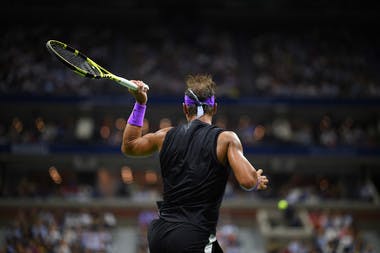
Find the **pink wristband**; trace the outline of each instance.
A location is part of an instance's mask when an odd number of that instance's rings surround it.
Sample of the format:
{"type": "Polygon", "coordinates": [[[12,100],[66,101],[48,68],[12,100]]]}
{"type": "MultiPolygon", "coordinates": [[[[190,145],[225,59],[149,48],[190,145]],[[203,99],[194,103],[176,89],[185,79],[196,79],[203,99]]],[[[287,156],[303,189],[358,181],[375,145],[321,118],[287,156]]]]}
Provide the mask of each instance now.
{"type": "Polygon", "coordinates": [[[145,104],[143,105],[136,102],[134,106],[133,110],[128,120],[128,124],[141,127],[143,126],[144,117],[146,108],[146,106],[145,104]]]}

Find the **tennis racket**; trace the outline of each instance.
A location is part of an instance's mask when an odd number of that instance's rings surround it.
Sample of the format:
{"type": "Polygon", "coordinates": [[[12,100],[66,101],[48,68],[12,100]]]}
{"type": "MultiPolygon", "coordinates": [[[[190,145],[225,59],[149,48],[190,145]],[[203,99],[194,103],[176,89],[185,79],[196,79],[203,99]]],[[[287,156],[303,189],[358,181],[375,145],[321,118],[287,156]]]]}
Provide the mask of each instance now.
{"type": "MultiPolygon", "coordinates": [[[[46,44],[47,49],[54,55],[63,63],[68,67],[81,76],[89,78],[98,79],[104,78],[112,80],[121,85],[133,90],[137,90],[137,85],[131,81],[124,78],[116,75],[112,73],[96,63],[85,55],[72,47],[62,42],[55,40],[49,40],[46,44]]],[[[149,89],[148,84],[144,88],[149,89]]]]}

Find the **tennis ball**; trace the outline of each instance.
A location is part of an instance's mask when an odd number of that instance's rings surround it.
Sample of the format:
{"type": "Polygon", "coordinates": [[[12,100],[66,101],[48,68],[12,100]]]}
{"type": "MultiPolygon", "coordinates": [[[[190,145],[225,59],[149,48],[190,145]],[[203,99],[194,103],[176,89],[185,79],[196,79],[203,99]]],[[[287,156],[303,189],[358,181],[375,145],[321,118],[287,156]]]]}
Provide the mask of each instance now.
{"type": "Polygon", "coordinates": [[[277,207],[278,205],[278,209],[283,210],[287,208],[288,206],[288,202],[285,200],[283,199],[279,201],[277,207]]]}

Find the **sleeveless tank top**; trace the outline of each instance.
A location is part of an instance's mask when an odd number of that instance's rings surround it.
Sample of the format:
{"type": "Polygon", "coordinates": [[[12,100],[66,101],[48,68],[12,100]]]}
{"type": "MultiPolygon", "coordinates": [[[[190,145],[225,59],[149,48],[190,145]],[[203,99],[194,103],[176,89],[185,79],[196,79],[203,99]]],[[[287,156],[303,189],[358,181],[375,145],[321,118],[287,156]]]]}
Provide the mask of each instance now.
{"type": "Polygon", "coordinates": [[[216,151],[217,139],[223,129],[219,128],[196,119],[187,124],[181,125],[170,130],[166,135],[160,154],[160,159],[161,171],[163,182],[163,201],[157,202],[159,210],[159,215],[161,219],[172,222],[183,222],[192,224],[211,233],[215,234],[216,227],[219,215],[219,211],[230,170],[228,167],[224,166],[218,161],[216,151]]]}

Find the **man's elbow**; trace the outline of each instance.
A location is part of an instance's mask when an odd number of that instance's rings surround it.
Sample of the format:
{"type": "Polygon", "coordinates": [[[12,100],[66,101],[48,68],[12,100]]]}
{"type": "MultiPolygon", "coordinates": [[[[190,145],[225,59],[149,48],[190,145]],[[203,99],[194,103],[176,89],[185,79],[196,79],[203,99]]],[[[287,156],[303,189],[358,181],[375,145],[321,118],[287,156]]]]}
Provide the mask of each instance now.
{"type": "Polygon", "coordinates": [[[122,144],[121,147],[121,152],[125,155],[127,155],[128,151],[126,147],[124,147],[126,146],[122,144]]]}
{"type": "Polygon", "coordinates": [[[129,147],[130,146],[123,143],[121,146],[121,152],[125,155],[133,155],[133,150],[129,147]]]}

